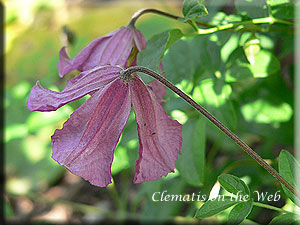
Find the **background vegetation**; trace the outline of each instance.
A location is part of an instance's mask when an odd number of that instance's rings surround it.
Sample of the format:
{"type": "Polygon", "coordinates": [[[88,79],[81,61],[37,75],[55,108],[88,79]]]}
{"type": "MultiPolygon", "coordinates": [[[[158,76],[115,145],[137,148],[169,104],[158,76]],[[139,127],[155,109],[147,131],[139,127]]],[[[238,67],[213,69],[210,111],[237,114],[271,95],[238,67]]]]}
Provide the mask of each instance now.
{"type": "MultiPolygon", "coordinates": [[[[203,220],[194,218],[198,208],[204,204],[200,201],[188,202],[153,202],[151,198],[154,192],[166,191],[171,194],[184,194],[199,193],[209,195],[214,187],[218,189],[221,185],[217,182],[219,174],[231,174],[241,178],[250,189],[250,194],[254,191],[274,193],[280,189],[281,200],[266,203],[288,211],[294,211],[296,207],[282,190],[280,184],[253,160],[246,155],[228,138],[186,103],[168,90],[164,107],[169,114],[183,125],[183,143],[182,154],[176,163],[175,173],[161,179],[141,184],[133,184],[134,168],[138,153],[138,143],[136,123],[132,112],[116,150],[112,170],[114,183],[105,188],[94,187],[79,177],[73,175],[52,160],[50,138],[56,128],[60,128],[69,115],[84,102],[86,98],[69,104],[54,112],[30,112],[26,107],[28,96],[31,88],[38,79],[43,86],[61,91],[72,74],[62,79],[58,77],[57,63],[59,50],[64,45],[68,45],[72,56],[91,41],[96,38],[128,24],[133,13],[142,8],[155,8],[181,16],[182,1],[62,1],[31,0],[23,1],[5,1],[6,48],[5,113],[5,171],[6,175],[5,216],[8,221],[15,222],[30,221],[35,223],[52,224],[61,223],[116,222],[134,220],[143,223],[150,221],[180,223],[223,223],[227,221],[230,208],[203,220]]],[[[294,31],[291,26],[279,24],[251,25],[246,28],[221,31],[206,35],[184,36],[178,40],[167,49],[162,60],[167,78],[191,96],[249,144],[255,151],[277,170],[279,152],[284,149],[293,154],[294,148],[294,97],[293,93],[294,79],[294,31]]],[[[209,14],[196,20],[213,25],[217,25],[265,17],[272,15],[277,18],[294,21],[294,2],[286,0],[260,1],[225,0],[221,1],[212,0],[204,3],[209,14]]],[[[136,25],[148,40],[166,30],[179,29],[186,34],[194,33],[192,27],[188,24],[151,14],[141,16],[136,25]]],[[[281,212],[254,206],[244,223],[251,224],[266,224],[281,212]]],[[[224,189],[220,189],[221,194],[227,193],[224,189]]]]}

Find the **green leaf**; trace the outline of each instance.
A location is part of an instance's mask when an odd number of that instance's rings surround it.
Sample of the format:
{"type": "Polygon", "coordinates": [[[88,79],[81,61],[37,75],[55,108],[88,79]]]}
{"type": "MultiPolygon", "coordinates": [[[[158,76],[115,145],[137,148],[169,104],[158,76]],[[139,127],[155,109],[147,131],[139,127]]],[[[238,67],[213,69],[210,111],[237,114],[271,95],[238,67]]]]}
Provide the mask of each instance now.
{"type": "Polygon", "coordinates": [[[187,42],[182,40],[179,40],[171,46],[166,55],[163,59],[162,61],[164,68],[164,69],[166,76],[170,81],[174,83],[178,83],[184,79],[191,79],[192,76],[195,70],[193,62],[193,57],[191,53],[191,49],[187,42]]]}
{"type": "Polygon", "coordinates": [[[289,213],[285,213],[287,214],[282,214],[273,218],[269,224],[270,225],[282,225],[280,224],[289,225],[297,225],[295,224],[299,225],[300,224],[300,220],[299,216],[295,215],[297,214],[289,213]]]}
{"type": "Polygon", "coordinates": [[[237,203],[236,201],[232,200],[230,196],[223,196],[219,195],[215,200],[209,200],[204,203],[197,211],[195,217],[196,218],[200,219],[212,216],[232,206],[237,203]]]}
{"type": "Polygon", "coordinates": [[[267,5],[265,0],[236,0],[235,2],[235,6],[237,10],[241,15],[246,16],[252,18],[256,18],[267,17],[269,14],[268,9],[268,5],[267,5]]]}
{"type": "Polygon", "coordinates": [[[279,71],[280,69],[280,63],[276,56],[271,52],[266,50],[260,50],[258,54],[254,57],[254,64],[251,68],[254,75],[254,77],[265,77],[269,75],[269,74],[273,74],[279,71]]]}
{"type": "Polygon", "coordinates": [[[250,195],[250,191],[247,185],[239,178],[235,176],[228,174],[223,174],[218,177],[218,180],[223,188],[229,192],[236,195],[239,194],[246,195],[250,195]]]}
{"type": "Polygon", "coordinates": [[[258,38],[254,35],[252,35],[246,42],[244,46],[243,46],[245,53],[246,56],[251,65],[254,65],[255,63],[255,59],[258,54],[259,53],[261,48],[260,46],[260,42],[258,38]]]}
{"type": "MultiPolygon", "coordinates": [[[[295,188],[299,190],[299,189],[300,188],[296,187],[295,174],[299,174],[300,172],[300,166],[292,154],[285,150],[283,150],[280,152],[279,159],[279,163],[278,168],[279,166],[279,172],[281,176],[285,179],[295,188]]],[[[281,185],[284,191],[287,195],[293,202],[299,206],[300,206],[298,202],[295,198],[295,197],[285,186],[281,185]]]]}
{"type": "Polygon", "coordinates": [[[4,215],[6,219],[9,219],[14,217],[14,213],[12,208],[8,201],[5,199],[4,202],[4,215]]]}
{"type": "Polygon", "coordinates": [[[127,149],[120,145],[118,145],[114,153],[114,159],[112,163],[111,169],[111,173],[113,176],[117,174],[123,170],[129,168],[130,166],[129,158],[127,154],[127,149]]]}
{"type": "Polygon", "coordinates": [[[252,209],[253,205],[253,199],[250,199],[250,200],[243,202],[241,202],[234,206],[232,210],[230,212],[228,218],[228,223],[233,225],[234,224],[240,224],[250,213],[252,209]]]}
{"type": "Polygon", "coordinates": [[[289,0],[269,0],[268,3],[268,4],[271,9],[271,13],[275,18],[286,19],[292,19],[295,17],[294,12],[295,11],[294,4],[296,3],[293,3],[289,0]]]}
{"type": "Polygon", "coordinates": [[[196,18],[205,16],[209,13],[208,12],[206,8],[202,2],[204,1],[196,0],[184,0],[183,6],[182,8],[182,12],[185,18],[184,17],[185,21],[186,21],[190,19],[196,19],[196,18]]]}
{"type": "Polygon", "coordinates": [[[284,102],[280,104],[274,105],[273,106],[270,102],[260,99],[253,102],[243,105],[241,108],[242,113],[246,121],[254,121],[257,123],[262,123],[266,124],[278,122],[286,122],[290,120],[292,116],[293,112],[292,108],[289,104],[284,102]]]}
{"type": "MultiPolygon", "coordinates": [[[[158,72],[158,67],[166,49],[170,47],[171,43],[172,44],[183,35],[181,31],[177,29],[173,29],[175,30],[165,31],[163,32],[153,36],[149,41],[148,39],[145,49],[143,50],[138,54],[137,63],[140,66],[144,66],[157,72],[158,72]]],[[[144,82],[148,83],[154,79],[141,73],[139,73],[141,76],[144,82]]]]}
{"type": "Polygon", "coordinates": [[[241,47],[237,47],[231,54],[228,59],[227,63],[226,82],[232,82],[240,80],[252,78],[252,77],[257,78],[262,78],[266,77],[271,74],[277,73],[280,69],[280,63],[276,56],[271,52],[265,49],[261,49],[258,54],[254,55],[252,61],[251,60],[252,66],[249,62],[246,55],[244,49],[241,47]]]}
{"type": "Polygon", "coordinates": [[[195,186],[200,186],[202,183],[204,174],[205,162],[205,139],[206,135],[205,130],[205,122],[203,118],[196,119],[198,120],[193,119],[189,119],[187,123],[184,124],[182,129],[183,141],[183,145],[181,150],[181,154],[176,162],[176,167],[179,171],[183,179],[189,184],[195,186]]]}
{"type": "Polygon", "coordinates": [[[268,0],[267,2],[269,6],[273,6],[280,5],[288,3],[290,3],[290,0],[268,0]]]}

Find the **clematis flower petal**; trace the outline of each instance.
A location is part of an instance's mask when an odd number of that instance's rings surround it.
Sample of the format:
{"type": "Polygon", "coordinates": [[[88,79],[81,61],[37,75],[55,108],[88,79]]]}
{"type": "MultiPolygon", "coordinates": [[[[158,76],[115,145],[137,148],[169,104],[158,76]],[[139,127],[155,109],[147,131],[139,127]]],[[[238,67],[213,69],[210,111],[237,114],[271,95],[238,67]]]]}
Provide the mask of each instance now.
{"type": "Polygon", "coordinates": [[[111,183],[111,166],[113,159],[113,153],[129,115],[131,106],[129,91],[129,85],[121,80],[117,79],[103,89],[96,92],[78,109],[75,111],[65,123],[62,129],[57,129],[52,137],[53,157],[58,163],[65,166],[68,170],[74,174],[82,177],[87,180],[92,184],[97,186],[104,187],[111,183]]]}
{"type": "Polygon", "coordinates": [[[144,36],[141,31],[140,31],[136,29],[132,28],[134,41],[137,48],[139,52],[143,50],[144,48],[145,50],[146,44],[146,40],[144,36]]]}
{"type": "Polygon", "coordinates": [[[27,108],[32,111],[53,111],[64,105],[96,90],[103,88],[107,84],[117,78],[122,68],[115,66],[103,66],[82,73],[70,81],[68,83],[65,88],[62,92],[57,92],[53,91],[41,86],[38,81],[32,89],[27,103],[27,108]]]}
{"type": "MultiPolygon", "coordinates": [[[[157,99],[160,103],[165,103],[164,97],[166,93],[166,88],[162,83],[157,80],[155,80],[148,84],[147,83],[147,87],[148,87],[152,90],[155,95],[157,99]]],[[[159,72],[163,72],[163,65],[160,61],[159,70],[159,72]]],[[[165,77],[165,74],[162,74],[163,77],[165,77]]]]}
{"type": "Polygon", "coordinates": [[[84,48],[76,55],[74,59],[70,59],[66,52],[66,48],[64,47],[59,51],[60,59],[58,63],[58,68],[60,77],[62,77],[66,74],[76,69],[82,71],[89,70],[97,66],[110,64],[111,65],[120,65],[124,67],[130,54],[133,47],[134,41],[134,35],[136,30],[132,28],[127,27],[123,27],[103,37],[98,38],[94,40],[84,48]]]}
{"type": "Polygon", "coordinates": [[[182,125],[176,121],[171,119],[165,112],[163,108],[155,98],[153,94],[137,76],[130,81],[130,87],[132,104],[136,117],[138,128],[139,141],[140,145],[139,150],[139,157],[136,163],[136,171],[134,181],[136,183],[158,179],[166,175],[170,172],[173,172],[175,167],[175,161],[178,157],[178,155],[182,146],[182,140],[181,131],[182,125]]]}

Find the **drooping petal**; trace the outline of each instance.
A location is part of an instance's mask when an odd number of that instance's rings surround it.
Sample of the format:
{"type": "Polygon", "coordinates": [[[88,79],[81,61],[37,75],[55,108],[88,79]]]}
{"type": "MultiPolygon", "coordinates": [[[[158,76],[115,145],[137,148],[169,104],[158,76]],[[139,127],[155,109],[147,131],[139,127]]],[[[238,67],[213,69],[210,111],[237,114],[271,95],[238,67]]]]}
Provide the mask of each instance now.
{"type": "Polygon", "coordinates": [[[137,30],[138,29],[134,29],[132,30],[133,34],[133,38],[136,46],[139,52],[143,50],[145,48],[146,44],[146,40],[144,36],[141,31],[137,30]]]}
{"type": "Polygon", "coordinates": [[[68,83],[65,88],[62,92],[56,92],[43,87],[37,82],[35,86],[31,90],[31,92],[27,104],[27,108],[32,111],[53,111],[66,104],[71,101],[78,99],[96,90],[101,89],[107,84],[117,78],[122,68],[115,66],[102,66],[89,71],[85,71],[70,81],[68,83]]]}
{"type": "Polygon", "coordinates": [[[140,144],[139,151],[139,157],[136,163],[136,172],[134,180],[135,183],[158,179],[174,171],[175,166],[175,162],[182,146],[182,138],[181,131],[182,125],[176,121],[171,119],[165,112],[162,106],[157,101],[152,93],[140,79],[136,76],[130,83],[130,87],[132,103],[136,118],[138,127],[139,143],[140,144]]]}
{"type": "MultiPolygon", "coordinates": [[[[155,80],[146,85],[152,90],[155,95],[157,99],[160,103],[165,103],[164,97],[166,93],[166,89],[165,85],[164,85],[160,82],[157,80],[155,80]]],[[[159,70],[159,72],[163,72],[163,65],[160,61],[159,70]]],[[[165,77],[165,74],[162,74],[163,77],[165,77]]]]}
{"type": "Polygon", "coordinates": [[[113,153],[129,115],[131,106],[128,83],[124,83],[121,79],[117,79],[103,89],[96,92],[78,109],[75,111],[65,123],[62,129],[57,129],[52,137],[53,157],[58,163],[65,166],[68,170],[74,174],[82,177],[94,185],[102,187],[107,186],[111,181],[111,166],[113,159],[113,153]]]}
{"type": "Polygon", "coordinates": [[[74,59],[70,59],[67,54],[64,46],[60,51],[60,59],[58,63],[58,67],[60,78],[71,71],[76,69],[82,71],[89,70],[98,66],[110,64],[111,65],[118,65],[125,66],[133,46],[133,34],[131,29],[123,27],[103,37],[98,38],[94,40],[90,43],[77,54],[74,59]]]}

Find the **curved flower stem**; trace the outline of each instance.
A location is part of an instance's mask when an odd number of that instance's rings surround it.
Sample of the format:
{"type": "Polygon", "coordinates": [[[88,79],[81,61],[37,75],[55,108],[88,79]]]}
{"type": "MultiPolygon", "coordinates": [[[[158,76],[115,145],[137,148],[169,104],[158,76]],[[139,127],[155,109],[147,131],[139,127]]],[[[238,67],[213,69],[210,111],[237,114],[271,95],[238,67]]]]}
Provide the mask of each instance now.
{"type": "Polygon", "coordinates": [[[244,142],[236,135],[231,131],[216,118],[186,94],[174,85],[169,81],[157,73],[145,67],[139,66],[134,66],[122,71],[121,72],[120,76],[127,80],[128,80],[132,73],[137,72],[141,72],[150,76],[156,79],[166,86],[182,98],[208,119],[229,137],[238,145],[258,163],[264,168],[283,185],[288,189],[300,200],[300,195],[298,191],[289,183],[274,169],[266,162],[253,150],[244,142]]]}
{"type": "MultiPolygon", "coordinates": [[[[183,19],[182,17],[178,16],[168,13],[155,9],[151,9],[152,8],[148,9],[142,9],[138,11],[133,15],[131,20],[128,26],[132,26],[134,27],[136,20],[142,15],[146,13],[153,13],[161,15],[167,17],[177,20],[179,19],[183,19]]],[[[211,25],[199,22],[195,22],[198,24],[197,25],[208,28],[212,27],[211,25]]]]}

